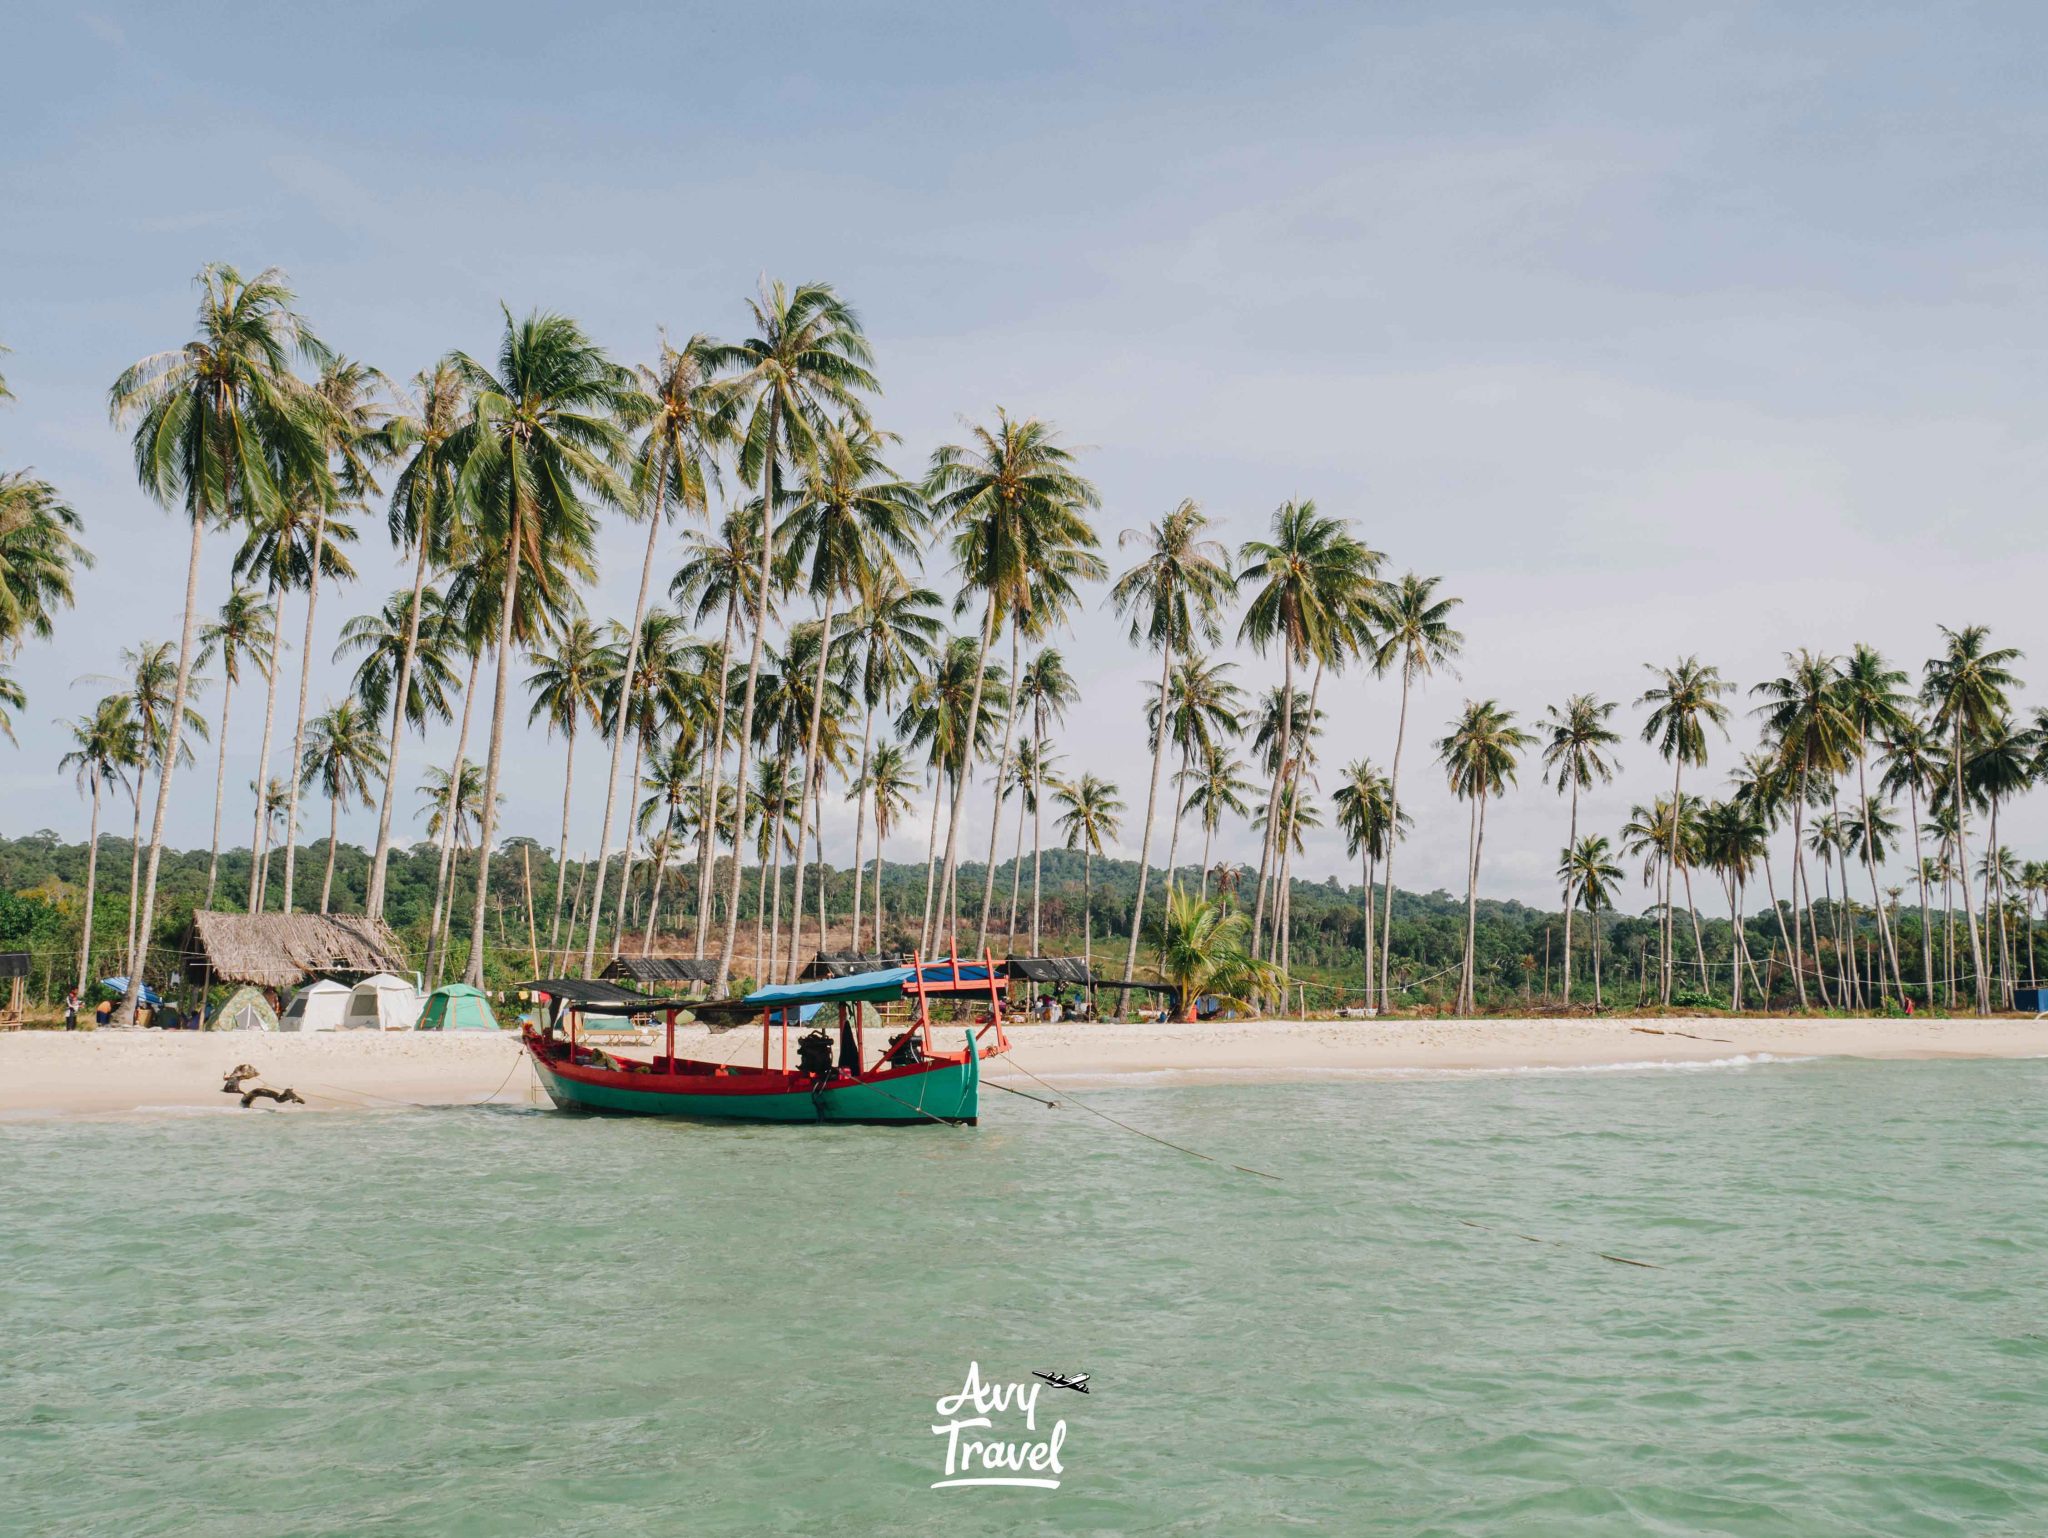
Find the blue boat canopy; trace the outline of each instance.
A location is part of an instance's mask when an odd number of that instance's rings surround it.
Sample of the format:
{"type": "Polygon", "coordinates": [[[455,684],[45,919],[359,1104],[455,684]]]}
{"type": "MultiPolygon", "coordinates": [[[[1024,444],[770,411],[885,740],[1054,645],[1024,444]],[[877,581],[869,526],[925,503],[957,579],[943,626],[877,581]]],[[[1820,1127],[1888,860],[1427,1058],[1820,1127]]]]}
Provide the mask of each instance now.
{"type": "Polygon", "coordinates": [[[745,996],[742,1002],[748,1006],[809,1005],[843,1002],[889,1002],[901,998],[920,971],[924,988],[937,995],[980,994],[993,982],[999,990],[1007,981],[1003,966],[980,962],[955,964],[951,961],[925,963],[921,969],[902,966],[803,983],[767,986],[745,996]]]}
{"type": "Polygon", "coordinates": [[[908,967],[897,967],[848,977],[823,979],[812,982],[763,987],[745,996],[744,1002],[749,1005],[763,1007],[788,1004],[813,1005],[835,1002],[888,1002],[900,998],[913,971],[908,967]]]}

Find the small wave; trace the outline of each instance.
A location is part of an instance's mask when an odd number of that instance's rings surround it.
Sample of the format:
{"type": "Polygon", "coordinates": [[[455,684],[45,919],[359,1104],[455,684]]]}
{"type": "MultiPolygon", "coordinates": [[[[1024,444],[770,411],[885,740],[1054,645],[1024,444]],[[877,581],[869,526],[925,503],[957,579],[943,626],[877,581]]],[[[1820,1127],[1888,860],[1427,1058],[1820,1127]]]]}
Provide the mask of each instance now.
{"type": "MultiPolygon", "coordinates": [[[[1355,1079],[1418,1079],[1722,1070],[1739,1070],[1757,1066],[1797,1064],[1820,1061],[1820,1055],[1784,1055],[1762,1052],[1709,1059],[1652,1059],[1572,1064],[1510,1064],[1471,1066],[1364,1066],[1336,1065],[1262,1066],[1199,1066],[1138,1070],[1077,1070],[1058,1072],[1060,1082],[1077,1086],[1114,1086],[1169,1085],[1199,1080],[1290,1083],[1355,1079]]],[[[997,1079],[1000,1075],[992,1070],[987,1077],[997,1079]]]]}

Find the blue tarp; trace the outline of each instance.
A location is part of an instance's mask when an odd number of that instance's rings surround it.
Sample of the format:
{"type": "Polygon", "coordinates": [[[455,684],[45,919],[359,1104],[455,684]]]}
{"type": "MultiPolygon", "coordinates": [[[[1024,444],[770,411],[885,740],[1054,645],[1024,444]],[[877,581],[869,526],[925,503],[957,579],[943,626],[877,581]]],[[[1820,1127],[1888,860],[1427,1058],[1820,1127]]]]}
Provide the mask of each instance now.
{"type": "MultiPolygon", "coordinates": [[[[124,998],[130,981],[126,976],[101,979],[101,986],[110,990],[124,998]]],[[[139,1001],[153,1008],[160,1007],[164,1000],[146,983],[140,988],[139,1001]]]]}

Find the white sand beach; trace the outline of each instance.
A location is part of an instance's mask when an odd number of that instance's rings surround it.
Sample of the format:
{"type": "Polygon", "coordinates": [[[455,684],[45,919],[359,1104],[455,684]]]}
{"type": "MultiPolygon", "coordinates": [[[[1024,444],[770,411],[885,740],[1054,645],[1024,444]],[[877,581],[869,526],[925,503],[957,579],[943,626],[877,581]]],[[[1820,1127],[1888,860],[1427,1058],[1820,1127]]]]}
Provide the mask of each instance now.
{"type": "MultiPolygon", "coordinates": [[[[1767,1018],[1272,1021],[1190,1024],[1013,1024],[1013,1058],[988,1064],[990,1078],[1028,1087],[1027,1071],[1060,1085],[1142,1074],[1149,1082],[1308,1079],[1356,1074],[1614,1068],[1835,1056],[1902,1059],[2048,1056],[2048,1022],[2005,1017],[1993,1019],[1847,1020],[1767,1018]]],[[[532,1082],[512,1033],[282,1034],[107,1031],[0,1034],[0,1116],[182,1114],[239,1107],[219,1090],[223,1073],[241,1062],[253,1063],[275,1085],[296,1087],[315,1110],[527,1100],[532,1082]]],[[[749,1029],[717,1034],[687,1026],[677,1031],[678,1050],[694,1056],[745,1059],[759,1041],[749,1029]]]]}

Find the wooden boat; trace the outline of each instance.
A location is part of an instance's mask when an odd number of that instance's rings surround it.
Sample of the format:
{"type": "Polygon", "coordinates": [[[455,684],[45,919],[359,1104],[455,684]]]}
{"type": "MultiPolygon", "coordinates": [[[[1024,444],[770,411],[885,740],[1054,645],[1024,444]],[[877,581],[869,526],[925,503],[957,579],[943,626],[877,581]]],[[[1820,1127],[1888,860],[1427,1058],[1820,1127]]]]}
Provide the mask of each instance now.
{"type": "Polygon", "coordinates": [[[987,958],[964,965],[956,958],[807,983],[765,988],[717,1007],[723,1012],[761,1015],[760,1064],[676,1057],[674,1045],[676,1015],[693,1007],[688,1001],[655,998],[604,982],[569,979],[539,980],[526,986],[542,1005],[545,1025],[527,1024],[522,1038],[541,1083],[558,1109],[727,1121],[892,1124],[976,1124],[981,1059],[1009,1049],[1003,1026],[1004,967],[987,958]],[[587,1020],[658,1017],[666,1023],[666,1050],[646,1061],[590,1045],[587,1020]],[[961,1031],[965,1041],[953,1052],[935,1042],[929,1004],[940,997],[986,1004],[986,1014],[961,1031]],[[862,1005],[884,1006],[908,998],[914,1001],[914,1012],[904,1029],[869,1053],[862,1005]],[[790,1063],[791,1026],[829,1018],[838,1026],[837,1050],[821,1063],[817,1037],[799,1045],[798,1063],[790,1063]]]}

